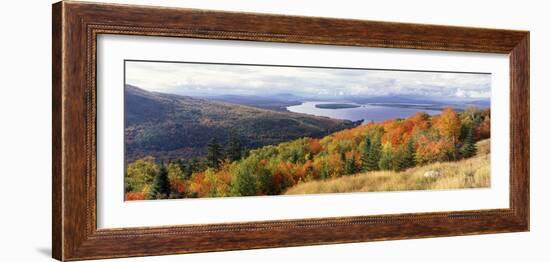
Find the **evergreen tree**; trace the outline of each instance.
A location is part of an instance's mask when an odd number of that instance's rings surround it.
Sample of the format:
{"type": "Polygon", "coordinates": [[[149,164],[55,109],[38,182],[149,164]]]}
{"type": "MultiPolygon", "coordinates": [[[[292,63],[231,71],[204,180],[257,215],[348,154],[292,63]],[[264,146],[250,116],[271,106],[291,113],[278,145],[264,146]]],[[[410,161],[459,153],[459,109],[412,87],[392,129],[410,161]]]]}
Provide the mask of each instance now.
{"type": "Polygon", "coordinates": [[[293,150],[291,154],[290,161],[295,164],[297,163],[299,158],[298,153],[296,150],[293,150]]]}
{"type": "Polygon", "coordinates": [[[402,170],[413,167],[416,165],[415,160],[415,147],[414,143],[412,139],[410,139],[403,153],[402,161],[399,167],[401,171],[402,170]]]}
{"type": "Polygon", "coordinates": [[[344,151],[341,151],[340,154],[340,163],[341,161],[343,168],[343,172],[342,170],[343,174],[341,175],[347,175],[347,161],[346,156],[344,151]]]}
{"type": "Polygon", "coordinates": [[[366,162],[364,166],[364,171],[374,171],[379,170],[379,165],[381,154],[381,146],[379,140],[375,140],[371,143],[367,157],[366,162]]]}
{"type": "Polygon", "coordinates": [[[170,185],[167,168],[164,164],[161,164],[159,171],[156,175],[153,181],[153,183],[150,194],[152,198],[157,199],[167,198],[169,196],[170,192],[170,185]]]}
{"type": "Polygon", "coordinates": [[[460,151],[463,158],[468,158],[473,156],[477,153],[477,149],[474,141],[473,136],[472,128],[470,128],[464,140],[464,142],[462,146],[460,151]]]}
{"type": "Polygon", "coordinates": [[[391,170],[397,171],[401,171],[407,168],[408,166],[406,156],[406,148],[401,148],[392,152],[391,170]]]}
{"type": "Polygon", "coordinates": [[[197,172],[205,171],[207,167],[206,168],[205,161],[204,161],[196,157],[193,157],[190,162],[189,165],[189,167],[192,173],[197,172]]]}
{"type": "Polygon", "coordinates": [[[385,144],[383,148],[382,149],[379,162],[379,168],[382,170],[391,170],[393,166],[393,162],[391,146],[390,144],[385,144]]]}
{"type": "Polygon", "coordinates": [[[186,165],[185,164],[183,168],[184,174],[184,179],[188,179],[191,178],[192,175],[194,170],[193,169],[193,164],[191,162],[186,165]]]}
{"type": "Polygon", "coordinates": [[[242,155],[242,145],[240,140],[236,134],[232,132],[229,137],[229,141],[227,145],[226,154],[228,160],[232,162],[241,159],[242,155]]]}
{"type": "Polygon", "coordinates": [[[207,165],[212,168],[217,169],[223,157],[222,154],[222,148],[215,137],[211,139],[210,140],[207,145],[207,165]]]}
{"type": "Polygon", "coordinates": [[[256,181],[258,189],[260,194],[265,195],[272,195],[276,194],[276,191],[273,185],[273,180],[271,172],[266,168],[264,167],[260,167],[256,172],[257,181],[256,181]]]}
{"type": "Polygon", "coordinates": [[[357,171],[355,163],[355,156],[352,154],[351,158],[350,158],[345,161],[345,170],[346,174],[350,175],[356,173],[357,171]]]}
{"type": "Polygon", "coordinates": [[[343,163],[347,162],[346,161],[346,156],[344,151],[341,151],[340,154],[340,161],[343,163]]]}
{"type": "Polygon", "coordinates": [[[370,138],[367,137],[365,140],[365,144],[363,150],[363,152],[361,158],[361,167],[363,171],[369,171],[368,164],[368,158],[370,154],[371,146],[371,142],[370,138]]]}
{"type": "Polygon", "coordinates": [[[329,178],[330,175],[328,165],[325,161],[322,168],[320,175],[321,179],[325,179],[329,178]]]}

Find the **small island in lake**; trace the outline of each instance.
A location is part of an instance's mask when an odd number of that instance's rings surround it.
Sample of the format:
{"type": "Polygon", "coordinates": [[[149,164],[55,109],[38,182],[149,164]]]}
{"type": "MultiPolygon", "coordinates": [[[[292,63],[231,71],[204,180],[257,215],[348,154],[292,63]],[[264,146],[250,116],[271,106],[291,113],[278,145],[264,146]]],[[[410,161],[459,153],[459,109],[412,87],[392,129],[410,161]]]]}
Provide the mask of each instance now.
{"type": "Polygon", "coordinates": [[[357,108],[361,106],[359,105],[354,104],[336,103],[334,103],[329,104],[316,104],[315,106],[316,108],[327,109],[340,109],[353,108],[357,108]]]}

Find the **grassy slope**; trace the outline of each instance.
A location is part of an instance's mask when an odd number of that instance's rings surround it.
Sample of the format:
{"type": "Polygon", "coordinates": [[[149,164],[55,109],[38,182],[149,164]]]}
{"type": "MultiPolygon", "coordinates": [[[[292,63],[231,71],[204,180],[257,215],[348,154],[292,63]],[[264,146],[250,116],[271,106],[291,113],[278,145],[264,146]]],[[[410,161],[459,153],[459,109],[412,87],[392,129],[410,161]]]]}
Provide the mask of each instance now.
{"type": "Polygon", "coordinates": [[[127,84],[125,91],[125,131],[127,160],[131,161],[144,156],[150,155],[160,159],[173,159],[204,155],[207,142],[215,136],[221,143],[225,143],[230,131],[237,133],[247,148],[253,148],[292,140],[302,137],[321,137],[338,130],[353,127],[350,121],[332,119],[288,112],[281,112],[211,100],[175,95],[149,92],[127,84]]]}
{"type": "Polygon", "coordinates": [[[322,181],[312,181],[299,184],[289,189],[285,194],[304,194],[327,193],[359,192],[394,191],[417,190],[442,189],[473,188],[486,187],[490,186],[490,139],[477,142],[478,152],[476,156],[455,162],[449,162],[435,163],[424,166],[412,168],[401,172],[385,171],[380,171],[364,173],[322,181]],[[427,178],[423,176],[426,171],[435,170],[440,171],[443,175],[436,178],[427,178]]]}

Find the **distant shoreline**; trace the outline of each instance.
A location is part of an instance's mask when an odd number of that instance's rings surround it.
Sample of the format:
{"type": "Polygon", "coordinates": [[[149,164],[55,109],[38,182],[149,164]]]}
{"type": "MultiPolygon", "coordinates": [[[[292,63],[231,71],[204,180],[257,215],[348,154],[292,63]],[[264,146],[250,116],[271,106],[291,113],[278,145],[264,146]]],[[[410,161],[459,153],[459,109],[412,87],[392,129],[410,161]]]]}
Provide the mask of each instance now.
{"type": "Polygon", "coordinates": [[[355,108],[360,107],[360,105],[354,104],[339,103],[335,103],[333,104],[316,104],[315,106],[316,108],[327,109],[338,109],[355,108]]]}
{"type": "MultiPolygon", "coordinates": [[[[290,106],[286,108],[289,112],[318,116],[328,117],[328,118],[344,120],[357,121],[362,120],[366,122],[374,121],[377,122],[397,118],[405,118],[412,115],[418,111],[422,111],[430,115],[432,115],[440,113],[442,109],[420,108],[416,107],[419,105],[410,105],[400,104],[396,105],[389,103],[372,104],[370,103],[362,104],[350,102],[334,102],[332,103],[324,101],[307,101],[297,106],[290,106]]],[[[436,106],[431,104],[428,106],[436,106]]]]}

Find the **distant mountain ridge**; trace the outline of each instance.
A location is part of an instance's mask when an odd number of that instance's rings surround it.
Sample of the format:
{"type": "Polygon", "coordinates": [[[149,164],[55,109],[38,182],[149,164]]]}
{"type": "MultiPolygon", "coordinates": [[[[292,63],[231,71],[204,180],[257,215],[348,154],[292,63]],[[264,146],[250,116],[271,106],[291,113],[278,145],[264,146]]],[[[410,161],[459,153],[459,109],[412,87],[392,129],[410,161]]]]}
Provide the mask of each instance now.
{"type": "Polygon", "coordinates": [[[422,109],[429,109],[440,110],[447,107],[451,107],[459,111],[469,107],[477,107],[486,108],[490,107],[490,99],[462,98],[442,98],[422,97],[402,95],[370,96],[348,96],[327,98],[322,96],[297,96],[292,94],[280,93],[281,94],[251,95],[227,95],[209,96],[204,98],[232,103],[280,111],[285,111],[288,106],[298,105],[307,101],[323,101],[339,103],[343,103],[350,102],[360,104],[375,104],[400,107],[410,107],[415,105],[422,109]]]}
{"type": "Polygon", "coordinates": [[[208,99],[147,91],[131,85],[125,85],[125,149],[126,161],[131,161],[144,156],[150,155],[160,159],[168,159],[187,158],[204,155],[208,141],[212,138],[218,139],[222,144],[226,142],[231,132],[235,132],[246,148],[254,148],[270,144],[275,144],[303,137],[320,137],[336,131],[352,127],[358,124],[350,121],[339,120],[288,112],[280,112],[208,99]]]}
{"type": "Polygon", "coordinates": [[[247,96],[239,95],[228,95],[210,96],[204,98],[220,101],[237,104],[267,109],[278,111],[287,111],[286,107],[294,105],[299,105],[305,99],[291,94],[278,94],[276,95],[268,95],[264,96],[254,95],[247,96]]]}
{"type": "Polygon", "coordinates": [[[429,98],[417,97],[413,96],[395,95],[390,95],[386,96],[362,97],[350,97],[346,99],[356,103],[363,104],[393,104],[428,105],[434,108],[439,108],[452,107],[456,109],[464,109],[471,106],[476,107],[490,107],[490,99],[479,99],[465,98],[461,99],[455,98],[443,99],[429,98]]]}

